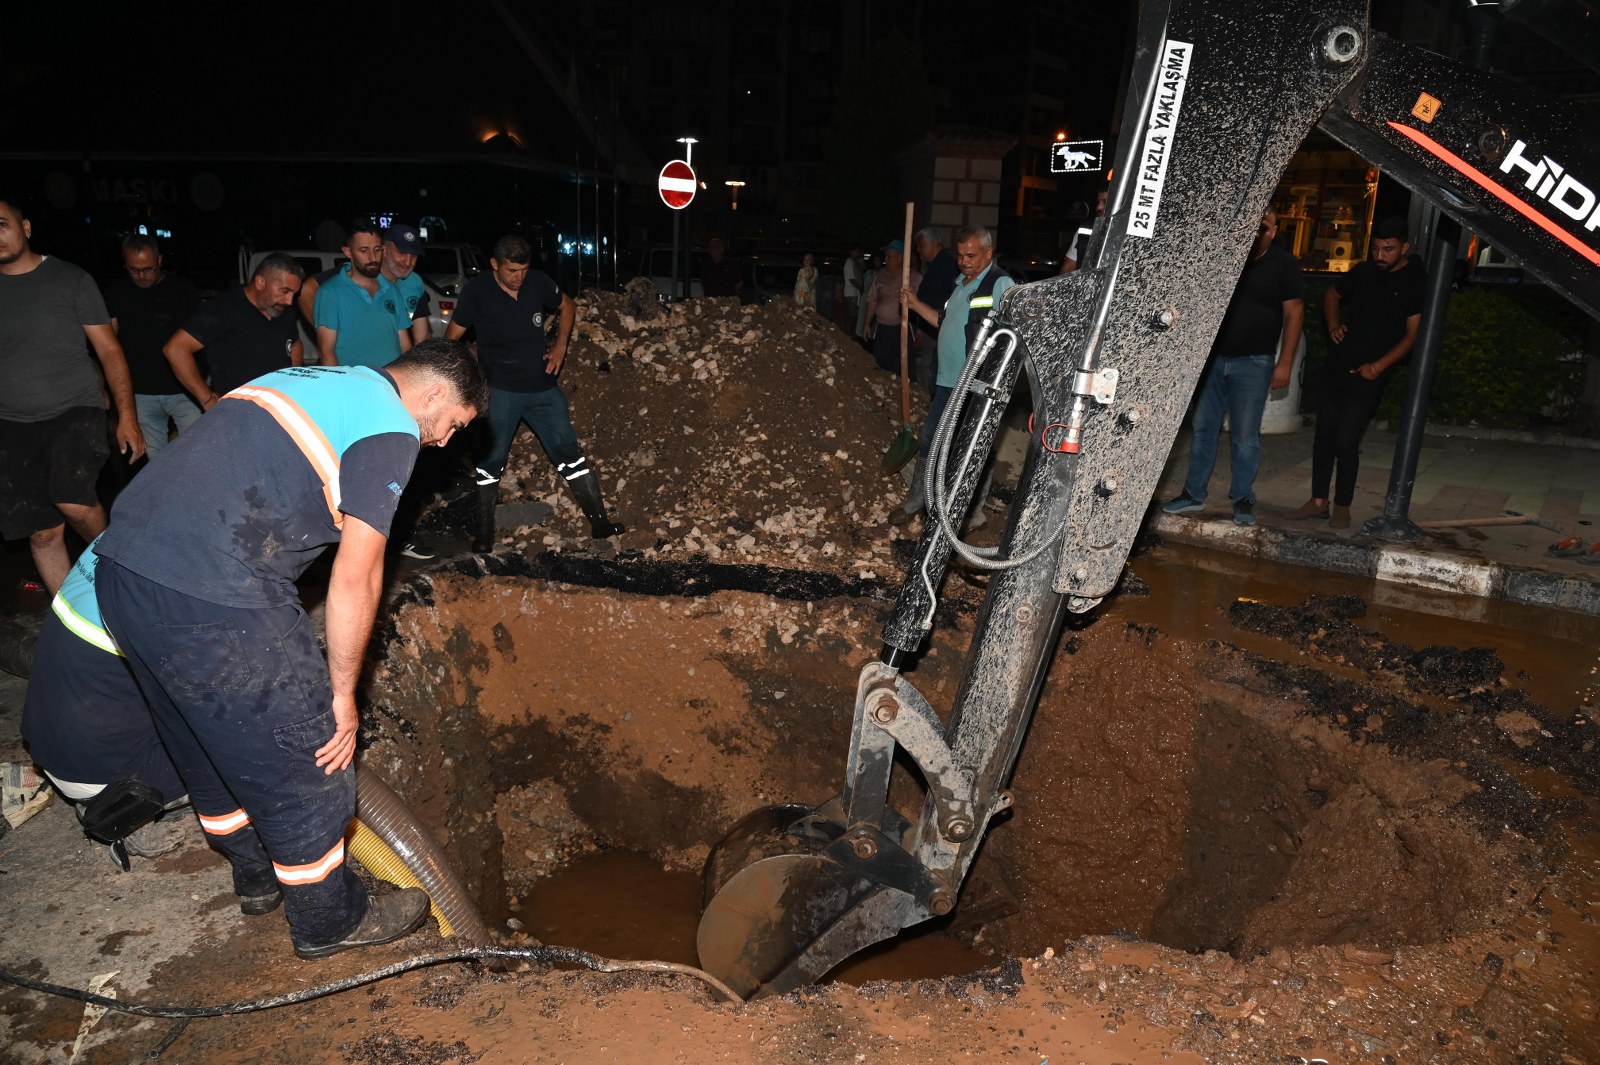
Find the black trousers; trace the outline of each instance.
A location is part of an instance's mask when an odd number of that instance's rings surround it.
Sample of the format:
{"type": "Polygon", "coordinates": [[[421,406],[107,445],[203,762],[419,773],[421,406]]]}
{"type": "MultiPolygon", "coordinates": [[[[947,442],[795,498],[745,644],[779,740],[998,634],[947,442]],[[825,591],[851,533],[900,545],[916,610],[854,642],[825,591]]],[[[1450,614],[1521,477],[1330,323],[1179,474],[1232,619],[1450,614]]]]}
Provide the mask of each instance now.
{"type": "Polygon", "coordinates": [[[1324,367],[1321,383],[1321,395],[1317,410],[1313,450],[1312,498],[1329,499],[1330,482],[1333,487],[1331,499],[1335,506],[1351,505],[1359,467],[1360,444],[1365,431],[1380,404],[1387,381],[1387,375],[1371,381],[1346,367],[1330,365],[1324,367]]]}

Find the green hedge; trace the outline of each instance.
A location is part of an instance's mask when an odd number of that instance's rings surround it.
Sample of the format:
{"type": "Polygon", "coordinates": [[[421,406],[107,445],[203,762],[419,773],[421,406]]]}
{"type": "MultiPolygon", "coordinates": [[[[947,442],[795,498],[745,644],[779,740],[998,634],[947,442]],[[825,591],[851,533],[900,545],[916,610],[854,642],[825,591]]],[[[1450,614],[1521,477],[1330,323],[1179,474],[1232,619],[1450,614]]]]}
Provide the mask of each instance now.
{"type": "MultiPolygon", "coordinates": [[[[1446,329],[1428,407],[1428,420],[1452,424],[1477,424],[1499,428],[1523,428],[1551,423],[1544,409],[1554,407],[1558,422],[1570,408],[1582,386],[1583,360],[1573,356],[1583,348],[1584,316],[1566,300],[1541,284],[1474,284],[1451,293],[1446,318],[1446,329]]],[[[1306,313],[1307,349],[1302,410],[1314,414],[1320,385],[1320,369],[1327,356],[1328,339],[1321,301],[1332,278],[1322,275],[1306,275],[1306,313]]],[[[1403,410],[1410,364],[1408,357],[1389,384],[1378,417],[1395,421],[1403,410]]]]}

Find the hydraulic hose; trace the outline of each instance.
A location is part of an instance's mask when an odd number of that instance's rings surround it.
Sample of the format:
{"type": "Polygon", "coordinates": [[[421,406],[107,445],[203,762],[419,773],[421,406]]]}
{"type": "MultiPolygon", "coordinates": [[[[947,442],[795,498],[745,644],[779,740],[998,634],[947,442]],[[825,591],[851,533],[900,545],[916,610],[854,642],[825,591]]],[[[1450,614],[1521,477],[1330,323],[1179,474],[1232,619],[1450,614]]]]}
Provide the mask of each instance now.
{"type": "Polygon", "coordinates": [[[375,772],[358,764],[356,769],[357,815],[349,844],[351,854],[378,877],[403,887],[421,887],[429,895],[431,911],[443,935],[454,936],[474,946],[489,946],[493,939],[477,908],[444,855],[398,795],[375,772]]]}

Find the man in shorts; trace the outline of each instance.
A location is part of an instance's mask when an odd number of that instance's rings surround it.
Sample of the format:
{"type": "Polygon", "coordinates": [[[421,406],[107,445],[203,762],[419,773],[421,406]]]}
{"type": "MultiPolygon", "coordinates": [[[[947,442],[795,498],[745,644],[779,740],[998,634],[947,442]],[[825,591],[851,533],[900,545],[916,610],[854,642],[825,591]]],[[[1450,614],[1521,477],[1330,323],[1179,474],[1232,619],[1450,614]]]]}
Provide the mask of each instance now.
{"type": "Polygon", "coordinates": [[[87,354],[85,339],[91,345],[116,408],[115,440],[130,464],[146,454],[128,367],[101,293],[86,271],[31,250],[31,225],[18,201],[0,192],[0,535],[9,540],[28,536],[35,568],[52,596],[60,590],[70,564],[64,536],[67,522],[86,543],[106,529],[107,516],[96,495],[96,481],[108,454],[101,376],[87,354]]]}

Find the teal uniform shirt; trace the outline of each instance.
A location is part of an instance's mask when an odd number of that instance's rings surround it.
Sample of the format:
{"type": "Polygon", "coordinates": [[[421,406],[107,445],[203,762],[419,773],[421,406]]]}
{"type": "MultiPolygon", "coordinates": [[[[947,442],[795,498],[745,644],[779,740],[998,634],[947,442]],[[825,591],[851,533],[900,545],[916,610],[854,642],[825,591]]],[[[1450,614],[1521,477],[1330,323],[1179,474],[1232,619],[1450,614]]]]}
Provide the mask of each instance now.
{"type": "Polygon", "coordinates": [[[987,315],[992,306],[998,305],[1005,292],[1016,284],[1010,277],[1001,277],[996,280],[987,306],[971,306],[972,297],[990,271],[995,269],[993,262],[969,282],[963,277],[958,277],[954,290],[946,303],[939,330],[937,342],[937,386],[949,388],[957,383],[967,358],[967,323],[971,314],[987,315]]]}
{"type": "Polygon", "coordinates": [[[314,304],[314,326],[336,330],[335,354],[341,366],[381,367],[395,360],[402,353],[398,332],[409,329],[411,321],[402,296],[393,283],[379,274],[377,294],[371,295],[350,277],[351,266],[347,263],[335,278],[318,288],[314,304]]]}

